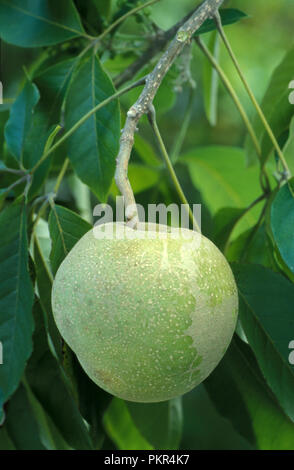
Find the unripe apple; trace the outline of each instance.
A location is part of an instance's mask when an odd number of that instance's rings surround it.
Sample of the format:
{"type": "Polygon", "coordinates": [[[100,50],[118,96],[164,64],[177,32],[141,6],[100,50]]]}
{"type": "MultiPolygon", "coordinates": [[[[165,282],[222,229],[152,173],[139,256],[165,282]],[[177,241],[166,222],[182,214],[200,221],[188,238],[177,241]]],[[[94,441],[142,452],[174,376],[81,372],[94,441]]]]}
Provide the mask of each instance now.
{"type": "Polygon", "coordinates": [[[143,402],[155,402],[167,400],[188,392],[206,378],[220,361],[230,343],[236,324],[238,304],[237,290],[231,270],[224,256],[212,242],[197,232],[186,229],[177,230],[162,225],[142,226],[135,230],[121,223],[99,225],[86,233],[73,248],[59,267],[53,286],[52,301],[54,317],[62,336],[76,354],[82,366],[91,379],[102,388],[114,395],[130,401],[143,402]]]}

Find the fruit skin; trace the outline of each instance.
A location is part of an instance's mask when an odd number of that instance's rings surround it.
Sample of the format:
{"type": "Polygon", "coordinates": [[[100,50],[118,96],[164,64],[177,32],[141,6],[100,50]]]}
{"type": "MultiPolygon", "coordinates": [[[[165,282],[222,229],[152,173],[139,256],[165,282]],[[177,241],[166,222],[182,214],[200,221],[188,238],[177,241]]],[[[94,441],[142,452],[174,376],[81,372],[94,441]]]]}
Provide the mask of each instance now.
{"type": "Polygon", "coordinates": [[[100,238],[96,239],[92,230],[85,234],[73,248],[59,267],[53,286],[52,299],[53,312],[57,326],[65,340],[76,354],[83,368],[93,381],[111,394],[130,401],[143,402],[157,402],[167,400],[188,392],[206,378],[216,366],[224,354],[230,342],[236,325],[238,304],[237,290],[231,270],[224,256],[212,242],[198,233],[186,229],[181,233],[191,235],[188,240],[183,237],[174,238],[172,233],[164,234],[164,240],[160,231],[153,231],[154,239],[138,238],[145,230],[134,230],[120,223],[100,225],[94,229],[100,238]],[[110,229],[114,229],[114,239],[101,239],[101,234],[110,229]],[[135,235],[135,239],[129,239],[128,235],[135,235]]]}

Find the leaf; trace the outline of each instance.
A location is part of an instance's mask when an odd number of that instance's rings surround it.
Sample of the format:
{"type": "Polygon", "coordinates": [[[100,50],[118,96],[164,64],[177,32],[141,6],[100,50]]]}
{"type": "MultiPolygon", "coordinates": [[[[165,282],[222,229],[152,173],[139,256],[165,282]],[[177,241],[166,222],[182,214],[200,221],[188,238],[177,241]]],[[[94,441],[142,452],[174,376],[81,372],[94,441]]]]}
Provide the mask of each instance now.
{"type": "Polygon", "coordinates": [[[181,397],[179,397],[168,401],[159,403],[141,403],[127,402],[128,409],[135,425],[142,435],[154,448],[159,450],[178,449],[180,444],[182,429],[182,404],[181,397]]]}
{"type": "MultiPolygon", "coordinates": [[[[60,123],[62,122],[61,110],[68,85],[76,67],[79,62],[79,58],[65,60],[47,68],[35,77],[35,81],[40,92],[41,96],[40,100],[35,109],[31,129],[24,147],[24,166],[31,169],[40,159],[44,152],[50,148],[61,127],[60,123]]],[[[57,157],[61,163],[66,157],[66,145],[62,143],[55,151],[52,156],[42,163],[33,176],[33,181],[28,196],[29,200],[35,196],[46,178],[53,159],[57,157]]]]}
{"type": "MultiPolygon", "coordinates": [[[[104,202],[114,176],[115,160],[118,151],[120,132],[120,115],[118,101],[114,100],[86,120],[68,139],[68,155],[74,169],[81,180],[88,185],[97,197],[104,202]]],[[[70,86],[66,101],[65,112],[65,125],[67,131],[88,112],[100,103],[114,94],[114,88],[110,79],[102,68],[98,57],[91,52],[81,64],[70,86]]]]}
{"type": "MultiPolygon", "coordinates": [[[[293,79],[294,57],[294,48],[291,48],[281,62],[276,68],[273,73],[269,84],[261,104],[263,112],[269,124],[277,138],[289,127],[294,111],[293,105],[289,101],[289,82],[293,79]]],[[[254,129],[262,147],[262,159],[263,163],[266,161],[273,147],[272,143],[259,117],[256,114],[254,121],[254,129]]],[[[251,164],[255,163],[257,159],[256,152],[248,135],[246,142],[246,150],[247,162],[251,164]]]]}
{"type": "Polygon", "coordinates": [[[51,266],[54,274],[55,274],[60,264],[71,249],[84,234],[92,228],[90,224],[82,219],[76,214],[68,209],[54,204],[49,216],[49,229],[52,242],[52,247],[50,255],[51,266]]]}
{"type": "Polygon", "coordinates": [[[203,384],[200,384],[191,391],[183,396],[183,437],[180,448],[187,450],[248,450],[253,447],[235,430],[230,422],[218,413],[203,384]]]}
{"type": "Polygon", "coordinates": [[[275,242],[284,261],[290,270],[294,273],[294,178],[293,178],[279,190],[272,203],[270,211],[270,217],[271,229],[275,242]]]}
{"type": "Polygon", "coordinates": [[[46,450],[46,447],[40,438],[40,432],[37,420],[29,401],[26,390],[22,384],[20,386],[9,401],[7,408],[7,416],[5,426],[8,432],[10,438],[17,450],[46,450]]]}
{"type": "Polygon", "coordinates": [[[66,377],[57,360],[52,354],[48,344],[47,335],[44,323],[43,313],[37,302],[34,307],[34,315],[36,327],[33,338],[34,346],[34,350],[26,369],[26,377],[29,385],[32,391],[63,437],[69,445],[75,449],[91,449],[91,443],[87,428],[80,414],[77,406],[72,396],[71,388],[66,377]]]}
{"type": "Polygon", "coordinates": [[[27,361],[32,351],[33,318],[32,314],[33,290],[28,269],[28,248],[26,230],[26,218],[25,207],[19,204],[6,207],[0,214],[0,231],[1,235],[0,256],[0,336],[3,347],[3,363],[0,367],[0,384],[3,394],[4,403],[17,388],[27,361]]]}
{"type": "Polygon", "coordinates": [[[231,208],[226,207],[219,210],[216,214],[213,220],[213,225],[214,229],[212,238],[220,250],[224,252],[226,251],[228,241],[236,225],[244,215],[247,209],[231,208]]]}
{"type": "MultiPolygon", "coordinates": [[[[229,25],[237,22],[243,19],[248,18],[248,15],[241,11],[237,9],[231,9],[227,8],[229,9],[223,9],[219,10],[223,26],[229,25]]],[[[195,36],[206,33],[212,31],[216,29],[216,27],[215,23],[213,19],[207,19],[197,31],[196,30],[195,36]]]]}
{"type": "Polygon", "coordinates": [[[230,262],[239,261],[244,255],[243,261],[249,263],[261,264],[274,270],[275,265],[271,243],[266,231],[264,223],[262,224],[252,238],[252,228],[239,235],[236,239],[231,242],[226,251],[226,257],[230,262]]]}
{"type": "Polygon", "coordinates": [[[220,414],[231,421],[236,430],[250,442],[256,448],[262,450],[269,450],[292,449],[294,445],[294,425],[285,414],[267,387],[259,371],[249,347],[242,341],[235,336],[225,356],[218,366],[204,382],[205,388],[220,414]]]}
{"type": "MultiPolygon", "coordinates": [[[[158,182],[159,178],[159,172],[151,168],[146,167],[142,165],[136,164],[129,164],[128,169],[128,175],[134,194],[139,193],[151,188],[158,182]]],[[[116,184],[114,180],[111,187],[111,193],[114,197],[120,194],[119,193],[116,184]]]]}
{"type": "Polygon", "coordinates": [[[95,449],[100,449],[105,437],[105,433],[103,427],[102,422],[104,414],[111,401],[114,397],[103,390],[92,381],[84,371],[75,356],[74,358],[73,363],[73,370],[75,378],[76,378],[80,411],[82,415],[90,425],[90,432],[95,449]]]}
{"type": "Polygon", "coordinates": [[[132,419],[125,402],[118,398],[114,398],[111,403],[106,412],[103,420],[105,429],[112,441],[114,441],[119,450],[151,450],[153,448],[144,438],[136,427],[132,419]]]}
{"type": "Polygon", "coordinates": [[[281,406],[294,422],[294,366],[289,364],[289,342],[294,339],[294,320],[293,316],[294,294],[294,286],[283,276],[259,265],[241,265],[235,264],[233,268],[240,296],[240,316],[242,325],[249,343],[255,354],[261,370],[266,380],[278,399],[281,406]]]}
{"type": "MultiPolygon", "coordinates": [[[[203,78],[204,100],[205,110],[207,118],[211,126],[215,126],[217,122],[217,117],[218,87],[219,83],[218,74],[206,57],[203,68],[203,78]]],[[[214,57],[217,62],[219,58],[219,35],[215,32],[212,33],[208,44],[208,48],[214,57]]]]}
{"type": "MultiPolygon", "coordinates": [[[[260,195],[259,182],[259,171],[257,167],[249,168],[245,168],[245,157],[244,152],[241,148],[221,146],[198,147],[179,158],[181,163],[186,163],[189,169],[192,180],[196,188],[200,191],[209,210],[214,214],[223,207],[230,207],[243,208],[247,206],[260,195]]],[[[258,207],[255,207],[245,216],[238,226],[237,234],[256,223],[258,217],[259,211],[258,207]]]]}
{"type": "Polygon", "coordinates": [[[137,133],[135,136],[134,149],[135,151],[144,163],[151,166],[158,167],[162,166],[162,162],[161,161],[158,157],[150,143],[137,133]]]}
{"type": "MultiPolygon", "coordinates": [[[[10,115],[5,127],[5,139],[10,152],[21,163],[23,163],[23,158],[24,146],[29,134],[31,128],[33,117],[33,112],[36,105],[39,100],[40,96],[37,86],[28,80],[22,91],[16,99],[11,108],[10,115]]],[[[0,6],[0,13],[1,11],[1,4],[0,6]]]]}
{"type": "Polygon", "coordinates": [[[1,38],[5,41],[12,44],[23,47],[35,47],[46,46],[59,43],[81,35],[85,35],[78,15],[75,8],[74,3],[70,0],[60,0],[56,3],[49,0],[0,0],[0,24],[1,38]]]}

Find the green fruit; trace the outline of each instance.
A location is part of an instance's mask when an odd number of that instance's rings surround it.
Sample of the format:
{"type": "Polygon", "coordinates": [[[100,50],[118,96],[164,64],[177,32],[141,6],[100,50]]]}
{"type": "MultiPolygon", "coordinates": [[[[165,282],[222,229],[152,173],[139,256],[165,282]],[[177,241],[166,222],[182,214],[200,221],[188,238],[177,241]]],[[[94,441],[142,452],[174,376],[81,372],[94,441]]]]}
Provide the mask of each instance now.
{"type": "Polygon", "coordinates": [[[65,340],[76,354],[82,366],[93,381],[108,392],[124,399],[139,402],[154,402],[167,400],[188,392],[206,378],[216,366],[224,354],[231,340],[236,324],[238,300],[235,282],[230,268],[225,258],[215,245],[199,233],[185,229],[178,238],[170,227],[168,233],[162,233],[166,226],[154,226],[150,231],[134,230],[119,223],[101,225],[95,228],[96,239],[92,229],[83,236],[70,252],[59,268],[53,286],[52,302],[54,316],[58,327],[65,340]],[[113,229],[113,239],[103,238],[109,229],[113,229]]]}

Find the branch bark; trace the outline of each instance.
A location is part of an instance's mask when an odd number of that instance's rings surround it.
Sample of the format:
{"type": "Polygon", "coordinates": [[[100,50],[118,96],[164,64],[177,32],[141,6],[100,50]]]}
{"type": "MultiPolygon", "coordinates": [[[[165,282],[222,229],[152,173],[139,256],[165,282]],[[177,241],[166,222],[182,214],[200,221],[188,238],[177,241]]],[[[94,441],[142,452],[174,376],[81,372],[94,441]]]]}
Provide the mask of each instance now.
{"type": "Polygon", "coordinates": [[[177,57],[183,49],[191,40],[194,34],[207,18],[212,17],[218,10],[224,0],[205,0],[177,31],[175,36],[167,49],[163,54],[156,65],[153,70],[146,78],[145,86],[137,101],[132,105],[127,114],[125,125],[122,131],[120,142],[120,148],[117,159],[115,178],[117,186],[124,198],[125,206],[125,213],[127,224],[136,229],[139,221],[138,213],[134,196],[128,177],[128,165],[134,141],[134,135],[137,129],[137,125],[143,114],[147,114],[150,110],[155,96],[162,81],[166,74],[177,57]]]}

